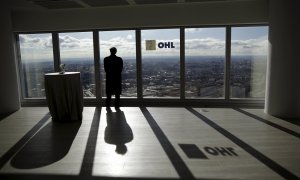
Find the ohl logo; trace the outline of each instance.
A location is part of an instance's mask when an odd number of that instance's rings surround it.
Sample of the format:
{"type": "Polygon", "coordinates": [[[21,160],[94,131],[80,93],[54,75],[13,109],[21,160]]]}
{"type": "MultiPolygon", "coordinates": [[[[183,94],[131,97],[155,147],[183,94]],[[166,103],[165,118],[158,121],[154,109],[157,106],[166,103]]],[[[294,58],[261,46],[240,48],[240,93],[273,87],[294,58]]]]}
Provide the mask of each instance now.
{"type": "Polygon", "coordinates": [[[156,44],[156,40],[146,40],[146,50],[156,50],[156,47],[161,48],[159,49],[166,48],[175,48],[174,43],[172,42],[158,42],[157,46],[156,44]]]}
{"type": "Polygon", "coordinates": [[[212,147],[206,146],[202,149],[204,149],[204,152],[199,149],[197,145],[193,144],[179,144],[179,145],[181,148],[189,158],[202,159],[210,159],[205,155],[208,154],[214,156],[239,156],[235,151],[235,149],[231,147],[212,147]]]}

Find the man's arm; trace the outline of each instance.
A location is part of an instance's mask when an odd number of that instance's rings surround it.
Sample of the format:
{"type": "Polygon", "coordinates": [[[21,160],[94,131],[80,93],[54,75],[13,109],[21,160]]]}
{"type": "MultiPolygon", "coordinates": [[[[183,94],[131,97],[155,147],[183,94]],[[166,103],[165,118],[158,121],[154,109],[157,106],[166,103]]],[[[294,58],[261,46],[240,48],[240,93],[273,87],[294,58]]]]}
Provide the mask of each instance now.
{"type": "Polygon", "coordinates": [[[120,57],[121,61],[121,68],[120,69],[122,73],[123,70],[123,59],[121,58],[120,57]]]}
{"type": "Polygon", "coordinates": [[[104,58],[104,69],[106,73],[107,71],[107,58],[104,58]]]}

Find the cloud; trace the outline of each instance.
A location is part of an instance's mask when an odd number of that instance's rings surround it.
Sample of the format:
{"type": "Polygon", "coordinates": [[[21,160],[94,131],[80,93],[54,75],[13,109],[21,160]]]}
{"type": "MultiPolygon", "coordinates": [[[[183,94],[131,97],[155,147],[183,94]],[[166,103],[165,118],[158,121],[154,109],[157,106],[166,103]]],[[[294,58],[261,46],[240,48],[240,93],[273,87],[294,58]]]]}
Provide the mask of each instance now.
{"type": "MultiPolygon", "coordinates": [[[[225,55],[225,42],[226,41],[214,38],[203,38],[199,39],[185,39],[185,54],[188,56],[193,55],[197,56],[204,55],[225,55]]],[[[47,54],[52,57],[52,36],[42,37],[37,37],[29,35],[20,35],[19,37],[21,48],[22,58],[28,56],[32,58],[39,58],[43,57],[43,54],[47,54]],[[42,55],[35,55],[35,57],[31,57],[31,55],[35,51],[42,55]]],[[[59,37],[61,52],[61,56],[70,58],[71,57],[93,57],[93,38],[87,38],[79,39],[68,35],[59,37]]],[[[100,54],[101,58],[110,55],[109,49],[115,46],[118,50],[117,56],[118,55],[122,57],[135,56],[136,54],[136,46],[133,35],[129,35],[120,37],[122,36],[112,38],[108,40],[100,40],[100,54]]],[[[250,54],[266,55],[268,51],[268,43],[267,36],[263,36],[255,39],[239,40],[232,40],[231,53],[234,55],[252,55],[250,54]]],[[[155,51],[145,51],[145,42],[142,42],[142,50],[143,56],[172,56],[170,55],[179,56],[180,50],[180,39],[165,39],[163,40],[156,40],[156,42],[173,42],[175,48],[170,48],[158,49],[155,51]]],[[[196,32],[196,28],[190,28],[187,30],[195,29],[196,32]]]]}
{"type": "Polygon", "coordinates": [[[27,61],[32,61],[37,60],[41,61],[42,60],[52,60],[53,58],[52,42],[52,38],[50,34],[48,35],[50,36],[41,36],[37,34],[30,35],[24,34],[20,35],[19,34],[20,47],[22,60],[27,61]]]}
{"type": "Polygon", "coordinates": [[[66,36],[61,36],[59,37],[60,47],[61,57],[62,59],[69,58],[75,58],[73,57],[80,58],[93,58],[94,54],[93,53],[93,39],[91,38],[76,38],[72,36],[68,35],[64,35],[66,36]]]}
{"type": "Polygon", "coordinates": [[[185,32],[190,33],[200,32],[203,30],[199,28],[187,28],[186,27],[185,32]]]}
{"type": "Polygon", "coordinates": [[[19,37],[21,48],[34,49],[32,48],[39,49],[47,49],[52,48],[52,38],[51,36],[45,37],[36,37],[28,35],[19,35],[19,37]]]}
{"type": "Polygon", "coordinates": [[[213,49],[222,49],[222,51],[225,47],[225,41],[217,39],[211,38],[205,38],[203,39],[190,39],[186,40],[185,48],[186,50],[197,49],[202,49],[206,50],[213,49]]]}
{"type": "Polygon", "coordinates": [[[59,39],[60,47],[63,49],[67,48],[65,49],[77,48],[81,46],[81,42],[80,40],[75,38],[68,35],[64,36],[59,36],[59,39]]]}
{"type": "Polygon", "coordinates": [[[268,52],[268,41],[266,36],[265,36],[258,38],[254,39],[240,40],[232,40],[232,42],[231,51],[233,55],[249,55],[253,54],[260,55],[266,55],[268,52]]]}
{"type": "MultiPolygon", "coordinates": [[[[225,41],[223,40],[212,38],[205,38],[203,39],[188,39],[185,41],[185,45],[186,55],[225,55],[225,41]]],[[[258,55],[266,55],[268,51],[267,52],[268,44],[267,38],[268,37],[265,36],[254,39],[240,40],[232,40],[231,43],[231,51],[233,55],[249,55],[253,54],[258,55]]]]}
{"type": "Polygon", "coordinates": [[[80,43],[80,47],[84,47],[82,48],[88,47],[92,47],[93,45],[93,40],[91,39],[81,39],[80,43]]]}
{"type": "Polygon", "coordinates": [[[133,39],[133,35],[129,35],[131,34],[127,35],[126,39],[128,40],[132,40],[133,39]]]}
{"type": "Polygon", "coordinates": [[[186,54],[187,56],[196,55],[224,55],[225,53],[225,41],[223,40],[212,38],[205,38],[201,39],[187,39],[185,42],[185,46],[186,54]]]}
{"type": "Polygon", "coordinates": [[[134,39],[134,36],[130,35],[128,35],[123,37],[116,37],[106,40],[104,40],[100,39],[100,55],[102,59],[105,57],[110,55],[110,53],[109,49],[112,47],[116,47],[117,49],[117,55],[123,57],[127,57],[131,56],[131,57],[136,55],[136,45],[135,41],[131,41],[134,39]]]}
{"type": "Polygon", "coordinates": [[[48,37],[44,39],[46,40],[43,41],[43,47],[47,49],[52,49],[53,46],[52,41],[52,37],[48,37]]]}

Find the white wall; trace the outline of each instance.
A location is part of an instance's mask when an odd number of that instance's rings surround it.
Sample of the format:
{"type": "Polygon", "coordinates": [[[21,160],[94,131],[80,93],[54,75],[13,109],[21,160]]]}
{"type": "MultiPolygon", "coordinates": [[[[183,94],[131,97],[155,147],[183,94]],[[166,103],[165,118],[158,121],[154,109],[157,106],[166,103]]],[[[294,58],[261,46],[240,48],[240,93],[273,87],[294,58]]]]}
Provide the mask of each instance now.
{"type": "Polygon", "coordinates": [[[287,118],[300,118],[300,44],[299,46],[300,38],[300,8],[298,0],[277,0],[275,1],[270,1],[270,18],[269,31],[270,55],[268,61],[268,67],[266,97],[266,102],[265,109],[267,113],[275,116],[287,118]]]}
{"type": "Polygon", "coordinates": [[[212,3],[176,4],[162,5],[142,6],[124,7],[102,8],[95,8],[87,10],[83,9],[40,11],[35,11],[31,12],[27,11],[23,11],[13,12],[13,27],[14,31],[35,31],[85,29],[118,28],[149,27],[192,25],[206,25],[229,24],[267,23],[268,19],[268,0],[245,0],[243,1],[224,2],[212,3]]]}
{"type": "Polygon", "coordinates": [[[12,112],[18,110],[20,107],[18,88],[15,57],[14,55],[13,38],[10,7],[9,7],[8,3],[2,2],[0,9],[0,22],[1,26],[0,31],[0,83],[1,86],[0,91],[0,114],[4,114],[12,112]]]}

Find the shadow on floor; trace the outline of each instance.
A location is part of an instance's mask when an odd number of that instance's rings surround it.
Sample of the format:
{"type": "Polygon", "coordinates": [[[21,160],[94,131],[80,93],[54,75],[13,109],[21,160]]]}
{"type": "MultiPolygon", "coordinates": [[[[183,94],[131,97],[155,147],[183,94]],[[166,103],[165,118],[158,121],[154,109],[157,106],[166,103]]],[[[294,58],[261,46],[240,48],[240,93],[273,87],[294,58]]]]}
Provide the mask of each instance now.
{"type": "Polygon", "coordinates": [[[112,112],[109,107],[106,114],[107,126],[105,129],[105,134],[104,138],[106,143],[116,145],[116,153],[121,154],[126,154],[127,150],[127,148],[125,144],[132,141],[133,139],[133,135],[132,130],[127,122],[123,111],[119,110],[115,111],[117,112],[112,112]]]}
{"type": "MultiPolygon", "coordinates": [[[[141,177],[114,177],[94,176],[87,176],[67,175],[55,175],[35,174],[27,174],[29,173],[23,174],[18,174],[0,174],[0,179],[9,180],[42,180],[40,179],[45,180],[177,180],[181,178],[163,178],[155,177],[157,178],[141,177]]],[[[200,178],[198,179],[205,180],[219,180],[221,179],[207,178],[200,178]]],[[[230,178],[224,178],[221,180],[225,180],[230,178]]]]}
{"type": "Polygon", "coordinates": [[[68,123],[64,122],[57,122],[51,121],[33,136],[25,146],[16,154],[11,161],[11,165],[16,168],[23,169],[28,169],[37,168],[49,165],[60,160],[68,153],[70,149],[74,139],[81,125],[81,121],[68,123]]]}
{"type": "Polygon", "coordinates": [[[16,112],[17,111],[15,111],[11,112],[2,114],[0,114],[0,121],[4,120],[6,118],[12,114],[16,112]]]}

